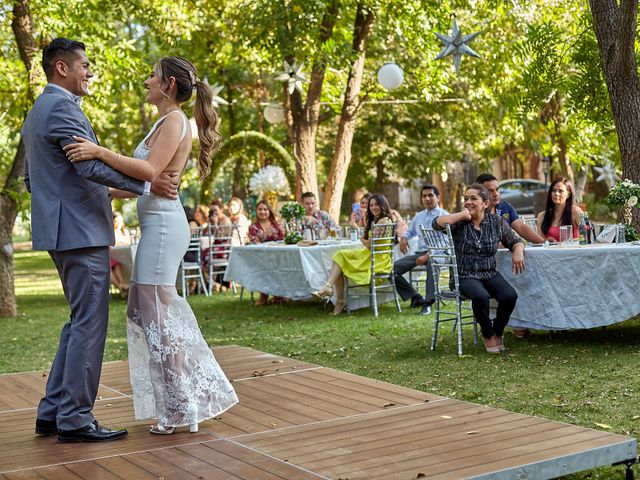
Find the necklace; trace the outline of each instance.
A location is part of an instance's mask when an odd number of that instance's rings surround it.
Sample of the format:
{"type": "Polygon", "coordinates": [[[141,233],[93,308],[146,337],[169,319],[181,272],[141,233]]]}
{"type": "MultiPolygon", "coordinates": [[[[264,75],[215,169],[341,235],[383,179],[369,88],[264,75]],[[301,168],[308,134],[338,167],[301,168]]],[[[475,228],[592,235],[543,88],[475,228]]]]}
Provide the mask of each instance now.
{"type": "Polygon", "coordinates": [[[480,250],[482,246],[482,242],[483,234],[482,229],[483,228],[477,229],[472,225],[471,227],[475,237],[475,244],[477,249],[480,250]]]}

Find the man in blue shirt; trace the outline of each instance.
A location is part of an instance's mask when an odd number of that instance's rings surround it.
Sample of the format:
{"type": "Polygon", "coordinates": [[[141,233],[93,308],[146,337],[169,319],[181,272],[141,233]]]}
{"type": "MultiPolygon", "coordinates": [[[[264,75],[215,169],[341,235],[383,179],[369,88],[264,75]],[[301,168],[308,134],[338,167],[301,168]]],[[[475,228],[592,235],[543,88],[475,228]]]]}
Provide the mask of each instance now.
{"type": "Polygon", "coordinates": [[[411,299],[411,308],[421,308],[421,314],[427,315],[431,313],[431,306],[435,301],[434,293],[435,287],[426,246],[419,228],[420,224],[430,228],[434,219],[439,216],[449,214],[445,210],[439,207],[439,189],[433,185],[423,185],[421,192],[421,203],[426,208],[416,214],[409,227],[400,240],[400,249],[403,254],[407,253],[409,249],[409,240],[417,236],[418,240],[417,251],[413,254],[406,255],[394,263],[394,273],[397,292],[403,300],[411,299]],[[403,275],[417,266],[426,265],[427,273],[427,281],[425,297],[421,296],[416,290],[411,283],[406,280],[403,275]]]}
{"type": "Polygon", "coordinates": [[[524,223],[519,217],[517,212],[512,205],[505,201],[501,201],[500,193],[497,178],[488,172],[477,176],[476,183],[483,185],[487,190],[489,194],[489,213],[494,213],[505,218],[513,230],[522,238],[532,243],[545,243],[545,238],[541,236],[533,229],[524,223]]]}

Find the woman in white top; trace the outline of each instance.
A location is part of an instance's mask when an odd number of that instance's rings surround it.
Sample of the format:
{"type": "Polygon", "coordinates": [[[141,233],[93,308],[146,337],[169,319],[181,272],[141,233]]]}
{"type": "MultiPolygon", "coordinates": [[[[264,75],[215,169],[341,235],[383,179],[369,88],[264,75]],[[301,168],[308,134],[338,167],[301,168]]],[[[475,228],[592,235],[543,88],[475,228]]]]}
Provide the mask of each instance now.
{"type": "MultiPolygon", "coordinates": [[[[137,208],[142,234],[137,250],[129,293],[127,326],[130,372],[136,419],[157,418],[157,424],[151,427],[151,433],[172,434],[176,427],[189,425],[192,432],[196,431],[200,421],[217,416],[238,402],[236,395],[202,336],[194,315],[188,303],[178,295],[175,286],[178,268],[190,240],[190,231],[184,211],[178,199],[170,200],[151,194],[137,198],[137,208]]],[[[179,57],[165,57],[156,63],[150,76],[144,83],[148,91],[146,100],[157,107],[160,118],[136,149],[133,157],[127,157],[77,137],[77,143],[66,147],[71,162],[97,158],[113,168],[135,178],[151,181],[165,170],[183,172],[191,151],[192,139],[189,123],[180,106],[196,92],[195,114],[201,148],[198,165],[201,180],[210,169],[210,155],[219,145],[220,135],[216,128],[218,117],[213,107],[210,87],[198,79],[195,68],[189,61],[179,57]]],[[[126,192],[112,190],[112,196],[131,196],[126,192]]]]}

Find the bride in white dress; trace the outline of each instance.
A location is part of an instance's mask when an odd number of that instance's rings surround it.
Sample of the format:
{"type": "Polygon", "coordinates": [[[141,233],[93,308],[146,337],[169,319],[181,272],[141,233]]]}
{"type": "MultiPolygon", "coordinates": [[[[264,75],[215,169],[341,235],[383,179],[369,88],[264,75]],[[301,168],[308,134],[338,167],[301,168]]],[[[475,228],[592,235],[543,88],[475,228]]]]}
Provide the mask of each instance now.
{"type": "MultiPolygon", "coordinates": [[[[178,295],[175,287],[178,268],[190,240],[190,230],[179,199],[170,200],[150,194],[138,197],[137,208],[142,233],[135,258],[129,294],[127,330],[130,372],[136,420],[156,418],[158,423],[150,428],[151,433],[172,434],[176,427],[189,425],[192,432],[196,432],[199,422],[217,416],[238,402],[234,389],[222,371],[202,336],[195,317],[188,303],[178,295]]],[[[195,68],[188,60],[178,57],[165,57],[156,63],[150,76],[144,83],[148,90],[147,101],[157,107],[160,117],[136,149],[133,158],[110,151],[87,140],[76,137],[77,142],[66,148],[71,162],[97,158],[113,168],[134,178],[151,181],[164,171],[183,172],[191,150],[192,138],[189,123],[181,107],[196,89],[195,116],[201,148],[198,165],[201,180],[209,172],[211,153],[216,150],[221,138],[217,128],[218,115],[212,105],[212,95],[210,87],[198,79],[195,68]]],[[[113,197],[129,197],[130,193],[111,189],[113,197]]]]}

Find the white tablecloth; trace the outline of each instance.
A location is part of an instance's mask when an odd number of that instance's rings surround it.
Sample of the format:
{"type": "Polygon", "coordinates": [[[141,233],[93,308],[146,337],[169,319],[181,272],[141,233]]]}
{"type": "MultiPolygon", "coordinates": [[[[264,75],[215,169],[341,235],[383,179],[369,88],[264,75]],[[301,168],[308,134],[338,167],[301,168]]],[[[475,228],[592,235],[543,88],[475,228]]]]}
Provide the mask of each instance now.
{"type": "Polygon", "coordinates": [[[638,290],[640,283],[640,246],[630,244],[614,245],[529,247],[525,249],[526,272],[518,275],[511,272],[511,251],[499,250],[496,257],[498,270],[517,291],[518,301],[508,326],[550,330],[581,329],[603,326],[624,321],[640,313],[640,297],[638,290]]]}
{"type": "MultiPolygon", "coordinates": [[[[295,245],[273,244],[261,244],[232,247],[229,259],[229,265],[226,270],[225,280],[238,282],[249,290],[299,300],[311,298],[311,292],[320,289],[326,283],[332,262],[332,256],[337,250],[346,249],[362,248],[362,242],[344,240],[342,241],[321,241],[319,245],[303,247],[295,245]]],[[[370,306],[367,298],[359,297],[348,301],[350,308],[355,309],[370,306]]],[[[386,301],[391,295],[380,293],[381,301],[386,301]]]]}

